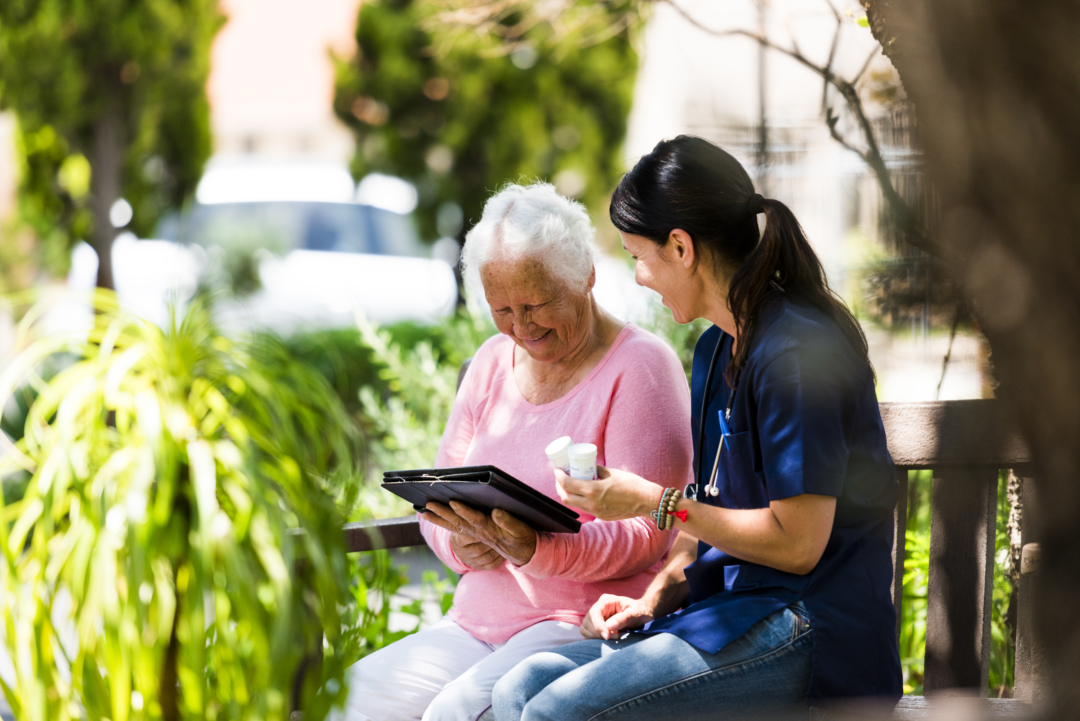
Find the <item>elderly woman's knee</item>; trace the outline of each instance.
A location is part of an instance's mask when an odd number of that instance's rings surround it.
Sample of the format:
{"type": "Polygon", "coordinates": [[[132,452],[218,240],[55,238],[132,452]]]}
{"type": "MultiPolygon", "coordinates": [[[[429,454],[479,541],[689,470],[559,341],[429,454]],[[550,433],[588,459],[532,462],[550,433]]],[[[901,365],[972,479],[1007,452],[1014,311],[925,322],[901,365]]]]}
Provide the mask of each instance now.
{"type": "Polygon", "coordinates": [[[491,702],[490,689],[480,687],[467,676],[457,679],[447,684],[432,701],[424,715],[424,721],[460,721],[464,719],[475,719],[491,702]]]}

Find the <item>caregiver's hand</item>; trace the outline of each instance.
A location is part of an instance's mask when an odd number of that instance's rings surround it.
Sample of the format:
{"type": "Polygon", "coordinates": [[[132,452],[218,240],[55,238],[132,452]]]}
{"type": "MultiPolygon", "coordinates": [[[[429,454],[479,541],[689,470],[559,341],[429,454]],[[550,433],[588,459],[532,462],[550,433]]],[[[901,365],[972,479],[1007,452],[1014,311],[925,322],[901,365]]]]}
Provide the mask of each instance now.
{"type": "Polygon", "coordinates": [[[479,571],[496,569],[503,565],[506,559],[490,546],[468,535],[452,533],[450,539],[450,545],[457,559],[470,569],[479,571]]]}
{"type": "Polygon", "coordinates": [[[519,566],[529,562],[536,550],[537,538],[536,531],[507,512],[499,509],[492,511],[491,516],[456,501],[451,501],[449,506],[434,502],[427,503],[426,508],[430,513],[424,518],[432,523],[453,533],[466,535],[489,546],[506,559],[519,566]]]}
{"type": "Polygon", "coordinates": [[[607,640],[618,637],[621,629],[638,627],[654,619],[654,610],[642,600],[608,594],[604,594],[593,605],[583,619],[580,633],[586,638],[597,638],[607,640]]]}
{"type": "Polygon", "coordinates": [[[663,491],[662,487],[631,472],[597,466],[597,480],[580,480],[571,477],[559,469],[555,469],[557,491],[563,503],[603,520],[618,520],[647,515],[658,507],[663,491]]]}

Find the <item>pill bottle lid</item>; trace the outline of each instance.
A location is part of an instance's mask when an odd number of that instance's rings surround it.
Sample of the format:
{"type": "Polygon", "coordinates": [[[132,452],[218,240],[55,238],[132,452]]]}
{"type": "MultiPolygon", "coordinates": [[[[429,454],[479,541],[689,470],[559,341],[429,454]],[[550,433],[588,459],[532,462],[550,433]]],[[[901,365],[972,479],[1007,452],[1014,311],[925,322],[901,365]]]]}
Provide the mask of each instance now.
{"type": "Polygon", "coordinates": [[[597,452],[597,448],[594,444],[588,443],[581,443],[570,446],[568,454],[571,458],[580,459],[595,459],[597,452]]]}
{"type": "Polygon", "coordinates": [[[547,447],[545,452],[548,457],[551,458],[560,456],[566,453],[568,448],[573,444],[570,436],[563,436],[550,443],[547,447]]]}

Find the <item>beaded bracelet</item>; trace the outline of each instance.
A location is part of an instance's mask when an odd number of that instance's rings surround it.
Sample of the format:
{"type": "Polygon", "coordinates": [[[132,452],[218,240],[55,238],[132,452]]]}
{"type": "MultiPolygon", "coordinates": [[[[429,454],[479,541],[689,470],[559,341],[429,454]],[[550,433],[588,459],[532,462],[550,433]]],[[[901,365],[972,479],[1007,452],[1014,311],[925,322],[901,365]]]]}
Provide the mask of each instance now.
{"type": "Polygon", "coordinates": [[[664,510],[665,526],[665,530],[672,528],[674,525],[674,515],[684,522],[686,522],[687,514],[685,510],[676,512],[675,509],[682,495],[681,491],[677,489],[671,489],[672,493],[668,497],[667,502],[667,506],[664,510]]]}
{"type": "Polygon", "coordinates": [[[674,516],[686,523],[688,514],[686,510],[680,511],[675,511],[675,508],[682,495],[680,490],[672,488],[666,488],[661,497],[657,510],[649,513],[656,523],[658,530],[664,531],[670,529],[674,524],[674,516]]]}
{"type": "Polygon", "coordinates": [[[669,496],[674,489],[670,488],[665,488],[662,494],[657,510],[651,512],[650,515],[653,519],[658,529],[662,531],[666,529],[668,517],[665,512],[667,500],[669,496]]]}

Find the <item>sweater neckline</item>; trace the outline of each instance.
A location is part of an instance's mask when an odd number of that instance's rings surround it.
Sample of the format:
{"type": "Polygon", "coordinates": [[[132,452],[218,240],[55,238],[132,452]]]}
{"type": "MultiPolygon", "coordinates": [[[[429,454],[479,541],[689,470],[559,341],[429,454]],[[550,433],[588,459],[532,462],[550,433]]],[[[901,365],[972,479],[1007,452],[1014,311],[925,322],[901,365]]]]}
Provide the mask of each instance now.
{"type": "Polygon", "coordinates": [[[517,384],[515,374],[515,360],[514,353],[517,346],[512,340],[508,343],[509,362],[508,366],[510,370],[506,381],[514,398],[529,412],[544,412],[558,407],[568,402],[582,390],[601,370],[608,362],[616,350],[624,341],[635,327],[632,323],[627,322],[620,331],[608,350],[603,357],[590,372],[569,391],[558,399],[545,404],[533,404],[525,398],[517,384]]]}

